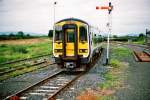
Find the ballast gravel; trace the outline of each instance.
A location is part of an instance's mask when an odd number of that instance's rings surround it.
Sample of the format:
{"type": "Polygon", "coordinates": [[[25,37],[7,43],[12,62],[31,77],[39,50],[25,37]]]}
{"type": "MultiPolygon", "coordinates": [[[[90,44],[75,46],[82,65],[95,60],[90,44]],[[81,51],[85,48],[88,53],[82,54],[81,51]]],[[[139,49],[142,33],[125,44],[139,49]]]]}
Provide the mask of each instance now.
{"type": "Polygon", "coordinates": [[[106,60],[105,56],[106,52],[104,49],[103,52],[100,58],[97,62],[93,67],[94,68],[91,68],[89,72],[88,72],[84,75],[79,78],[76,82],[72,84],[72,86],[66,89],[64,93],[64,91],[60,93],[57,97],[58,100],[76,100],[76,97],[82,93],[84,91],[89,88],[92,89],[98,89],[96,88],[100,85],[99,84],[104,82],[104,77],[103,79],[102,74],[106,72],[107,70],[108,72],[108,68],[107,68],[104,66],[103,65],[105,62],[105,58],[106,60]]]}

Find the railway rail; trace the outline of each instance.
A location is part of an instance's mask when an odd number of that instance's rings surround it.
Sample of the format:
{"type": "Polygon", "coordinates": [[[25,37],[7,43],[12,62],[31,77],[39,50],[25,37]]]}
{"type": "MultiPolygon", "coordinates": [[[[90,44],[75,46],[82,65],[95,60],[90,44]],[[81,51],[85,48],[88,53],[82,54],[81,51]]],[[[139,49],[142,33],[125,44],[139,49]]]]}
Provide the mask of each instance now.
{"type": "Polygon", "coordinates": [[[8,62],[0,64],[1,65],[3,66],[0,68],[0,75],[1,75],[12,72],[18,70],[25,69],[23,68],[28,68],[34,66],[43,64],[49,62],[49,54],[45,55],[42,55],[31,58],[29,58],[25,60],[25,59],[13,61],[8,62]]]}
{"type": "Polygon", "coordinates": [[[14,68],[9,69],[9,70],[2,71],[1,70],[0,75],[4,75],[18,70],[22,70],[26,68],[29,68],[35,66],[43,65],[45,66],[40,66],[40,68],[46,67],[46,66],[55,64],[57,63],[54,63],[46,61],[40,61],[42,62],[38,62],[30,65],[24,66],[26,65],[22,66],[23,65],[19,66],[18,66],[14,68]]]}
{"type": "Polygon", "coordinates": [[[70,74],[72,75],[65,74],[65,72],[61,70],[59,72],[55,73],[51,76],[46,78],[41,81],[34,84],[35,85],[30,86],[25,89],[22,90],[17,93],[7,97],[7,98],[3,99],[6,100],[20,100],[33,99],[35,100],[40,98],[42,100],[53,100],[60,91],[61,91],[70,85],[82,75],[83,75],[84,72],[77,73],[75,74],[70,74]]]}
{"type": "Polygon", "coordinates": [[[150,62],[150,53],[146,52],[140,52],[134,51],[134,56],[136,60],[136,61],[145,62],[150,62]]]}
{"type": "Polygon", "coordinates": [[[36,58],[38,58],[51,55],[52,54],[42,54],[44,55],[39,55],[34,57],[21,59],[12,61],[4,62],[5,63],[0,63],[0,65],[4,65],[16,63],[25,61],[32,60],[36,58]]]}
{"type": "Polygon", "coordinates": [[[144,45],[132,44],[128,43],[118,42],[111,41],[111,43],[114,43],[126,45],[130,45],[140,47],[147,49],[149,49],[150,51],[150,47],[146,45],[144,45]]]}
{"type": "Polygon", "coordinates": [[[100,54],[98,54],[94,56],[92,61],[93,61],[87,70],[87,71],[82,72],[82,71],[77,72],[73,72],[68,75],[68,71],[67,74],[64,70],[60,70],[52,75],[26,88],[20,91],[5,98],[4,100],[25,100],[29,99],[36,100],[38,99],[43,100],[55,100],[57,95],[66,88],[68,87],[80,77],[90,70],[90,68],[94,66],[98,59],[99,56],[100,58],[100,54]]]}
{"type": "Polygon", "coordinates": [[[1,81],[4,80],[8,79],[12,77],[14,77],[14,75],[17,76],[21,74],[27,73],[27,72],[32,71],[38,69],[40,69],[46,67],[50,65],[53,65],[57,63],[55,63],[51,61],[50,62],[49,55],[51,54],[45,54],[47,55],[42,55],[31,58],[24,60],[26,59],[20,60],[16,60],[15,62],[13,61],[12,63],[12,61],[5,63],[3,63],[0,69],[0,79],[1,81]],[[28,70],[29,68],[29,71],[28,70]]]}

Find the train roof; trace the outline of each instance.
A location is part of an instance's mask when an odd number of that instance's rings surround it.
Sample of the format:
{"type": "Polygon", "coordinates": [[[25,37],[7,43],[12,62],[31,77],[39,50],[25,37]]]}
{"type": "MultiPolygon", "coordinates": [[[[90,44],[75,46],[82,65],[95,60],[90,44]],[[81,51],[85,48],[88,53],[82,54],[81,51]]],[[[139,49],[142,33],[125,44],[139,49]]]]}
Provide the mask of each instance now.
{"type": "Polygon", "coordinates": [[[67,19],[63,19],[55,23],[59,23],[63,21],[78,21],[86,24],[89,25],[88,23],[80,19],[76,18],[65,18],[67,19]]]}

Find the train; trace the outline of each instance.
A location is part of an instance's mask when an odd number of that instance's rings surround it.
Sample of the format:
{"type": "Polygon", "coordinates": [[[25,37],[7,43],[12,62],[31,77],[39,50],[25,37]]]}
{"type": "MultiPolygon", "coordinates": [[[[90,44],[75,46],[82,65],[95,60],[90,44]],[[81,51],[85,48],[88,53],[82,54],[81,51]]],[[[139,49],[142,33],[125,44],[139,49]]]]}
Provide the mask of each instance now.
{"type": "Polygon", "coordinates": [[[100,46],[95,46],[93,40],[94,33],[90,30],[93,30],[90,28],[92,28],[87,22],[80,19],[74,18],[66,18],[68,19],[63,19],[55,23],[55,31],[53,35],[53,55],[56,63],[61,66],[61,68],[68,70],[83,71],[85,70],[92,61],[92,57],[95,55],[100,54],[102,47],[100,46]]]}

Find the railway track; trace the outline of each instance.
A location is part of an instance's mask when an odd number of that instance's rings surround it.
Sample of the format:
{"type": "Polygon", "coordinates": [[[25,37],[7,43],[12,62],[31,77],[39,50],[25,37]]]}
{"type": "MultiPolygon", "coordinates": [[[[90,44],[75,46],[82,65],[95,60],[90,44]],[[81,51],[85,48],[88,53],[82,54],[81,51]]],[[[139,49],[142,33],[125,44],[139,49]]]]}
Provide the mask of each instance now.
{"type": "Polygon", "coordinates": [[[64,72],[65,71],[60,70],[60,71],[56,73],[51,76],[46,78],[41,81],[34,84],[35,85],[30,86],[25,89],[22,90],[17,93],[12,95],[5,98],[4,100],[25,100],[29,99],[34,100],[40,99],[41,100],[54,100],[54,99],[56,96],[58,94],[64,89],[68,87],[69,86],[82,75],[84,74],[84,72],[76,73],[69,75],[64,72]]]}
{"type": "Polygon", "coordinates": [[[22,59],[11,61],[6,62],[2,63],[0,63],[1,67],[2,65],[5,66],[3,65],[14,64],[15,63],[27,61],[37,59],[35,58],[40,58],[45,57],[50,55],[52,54],[43,54],[45,55],[41,55],[29,58],[22,59]]]}
{"type": "Polygon", "coordinates": [[[119,42],[115,42],[111,41],[111,43],[115,43],[119,44],[128,45],[140,47],[147,49],[149,49],[150,51],[150,47],[146,45],[142,45],[134,44],[127,43],[119,42]]]}
{"type": "Polygon", "coordinates": [[[74,82],[80,77],[86,73],[90,70],[90,68],[94,66],[98,59],[99,56],[100,58],[100,54],[98,54],[93,57],[93,62],[92,62],[90,67],[86,70],[88,71],[81,72],[83,71],[79,72],[73,72],[69,74],[62,70],[59,71],[48,77],[47,77],[44,79],[24,89],[20,91],[5,98],[4,100],[55,100],[57,95],[61,92],[66,88],[73,84],[73,82],[74,82]]]}
{"type": "Polygon", "coordinates": [[[133,50],[133,54],[136,61],[141,62],[150,62],[150,47],[146,45],[141,45],[133,44],[118,42],[111,42],[114,43],[125,45],[129,45],[137,47],[143,48],[145,49],[138,50],[134,49],[136,50],[133,50]]]}
{"type": "Polygon", "coordinates": [[[146,52],[140,52],[134,51],[134,56],[136,60],[136,61],[145,62],[150,62],[150,53],[146,52]]]}
{"type": "Polygon", "coordinates": [[[53,65],[57,63],[55,63],[50,61],[49,56],[51,54],[46,55],[43,55],[31,58],[24,60],[26,59],[20,60],[18,60],[14,62],[4,63],[0,65],[4,65],[0,67],[0,81],[8,79],[12,77],[17,76],[21,74],[22,74],[33,71],[37,69],[40,69],[46,67],[50,65],[53,65]]]}
{"type": "Polygon", "coordinates": [[[28,68],[33,66],[40,65],[46,63],[50,62],[49,61],[49,53],[48,55],[36,56],[38,57],[31,58],[24,60],[25,59],[21,60],[18,60],[14,62],[11,61],[6,63],[0,64],[1,65],[2,65],[0,69],[0,75],[1,75],[12,72],[16,70],[21,70],[25,68],[28,68]]]}
{"type": "Polygon", "coordinates": [[[93,67],[97,61],[100,56],[103,49],[101,49],[101,51],[97,54],[95,54],[92,61],[93,61],[89,67],[88,67],[87,71],[81,72],[83,71],[77,72],[73,72],[69,74],[64,71],[65,70],[60,70],[52,75],[47,77],[44,79],[24,89],[23,89],[16,93],[6,97],[4,100],[30,100],[28,99],[33,100],[55,100],[57,95],[61,92],[66,88],[68,87],[80,77],[89,71],[91,67],[93,67]]]}
{"type": "Polygon", "coordinates": [[[35,66],[39,66],[39,68],[47,67],[45,66],[56,64],[51,62],[45,61],[40,61],[42,62],[38,62],[30,65],[21,65],[14,68],[9,69],[9,70],[2,71],[1,70],[0,75],[4,75],[18,70],[22,70],[26,68],[34,67],[35,66]],[[40,67],[40,65],[41,65],[41,66],[40,67]],[[43,65],[43,66],[42,67],[42,65],[43,65]]]}

